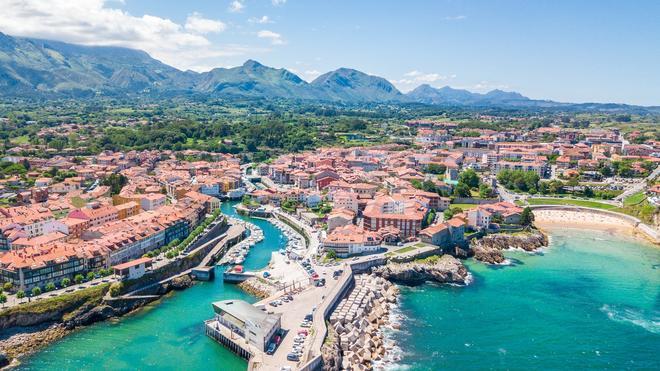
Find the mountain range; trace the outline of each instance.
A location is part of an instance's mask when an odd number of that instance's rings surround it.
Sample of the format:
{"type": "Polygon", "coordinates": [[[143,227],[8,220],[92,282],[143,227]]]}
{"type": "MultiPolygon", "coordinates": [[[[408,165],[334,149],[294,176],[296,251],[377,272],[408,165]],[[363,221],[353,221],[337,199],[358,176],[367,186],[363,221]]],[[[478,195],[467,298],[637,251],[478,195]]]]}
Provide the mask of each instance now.
{"type": "Polygon", "coordinates": [[[437,88],[424,84],[405,94],[384,78],[370,75],[353,69],[341,68],[324,74],[309,83],[288,70],[268,67],[253,60],[246,61],[243,65],[232,68],[216,68],[207,72],[182,71],[156,60],[143,51],[119,47],[93,46],[84,46],[55,41],[10,36],[0,32],[0,96],[42,96],[47,98],[149,94],[206,94],[217,97],[283,98],[289,99],[350,103],[376,102],[417,103],[433,105],[468,106],[530,107],[543,108],[578,106],[596,110],[601,109],[611,110],[626,109],[636,106],[614,104],[604,105],[597,104],[577,105],[541,100],[532,100],[518,93],[495,90],[482,94],[449,87],[437,88]]]}

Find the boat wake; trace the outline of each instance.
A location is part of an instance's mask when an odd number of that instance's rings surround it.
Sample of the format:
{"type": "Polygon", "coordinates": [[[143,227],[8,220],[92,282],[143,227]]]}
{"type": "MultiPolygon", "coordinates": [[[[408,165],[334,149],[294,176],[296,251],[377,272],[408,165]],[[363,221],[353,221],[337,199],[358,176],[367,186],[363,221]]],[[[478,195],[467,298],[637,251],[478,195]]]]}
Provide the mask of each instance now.
{"type": "Polygon", "coordinates": [[[599,309],[607,315],[610,320],[621,323],[629,323],[641,327],[647,331],[656,334],[660,334],[660,314],[656,310],[650,313],[638,309],[628,308],[624,308],[622,309],[612,305],[605,304],[599,309]]]}

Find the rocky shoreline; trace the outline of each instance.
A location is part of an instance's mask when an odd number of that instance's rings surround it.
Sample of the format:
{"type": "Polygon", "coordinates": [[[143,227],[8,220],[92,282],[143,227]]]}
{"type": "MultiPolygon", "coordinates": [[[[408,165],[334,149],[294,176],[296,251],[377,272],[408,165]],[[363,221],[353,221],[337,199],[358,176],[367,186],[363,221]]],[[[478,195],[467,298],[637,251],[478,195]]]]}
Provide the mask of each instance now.
{"type": "Polygon", "coordinates": [[[155,294],[133,299],[112,298],[106,295],[99,301],[94,300],[60,310],[53,311],[49,313],[42,313],[41,318],[35,322],[33,318],[27,319],[29,313],[23,314],[19,313],[2,321],[2,327],[3,335],[0,339],[0,348],[4,356],[11,361],[9,367],[16,366],[21,358],[31,354],[79,329],[90,325],[94,323],[123,316],[141,308],[148,304],[161,299],[165,295],[173,291],[183,290],[192,286],[194,283],[188,274],[175,278],[157,288],[155,294]]]}
{"type": "Polygon", "coordinates": [[[530,252],[536,251],[544,247],[548,246],[548,238],[543,232],[534,229],[526,232],[520,232],[513,234],[508,234],[504,233],[487,235],[480,239],[473,239],[470,246],[476,260],[489,264],[502,264],[506,262],[503,251],[511,249],[518,249],[530,252]]]}
{"type": "Polygon", "coordinates": [[[252,277],[238,284],[237,286],[247,293],[260,299],[266,298],[272,295],[277,291],[275,287],[265,282],[257,277],[252,277]]]}
{"type": "Polygon", "coordinates": [[[390,262],[383,266],[377,267],[372,270],[373,274],[396,283],[410,286],[414,286],[429,282],[443,283],[465,285],[471,281],[471,275],[467,269],[460,260],[450,255],[443,255],[441,256],[433,256],[423,259],[405,263],[396,263],[390,262]]]}
{"type": "Polygon", "coordinates": [[[328,335],[322,348],[323,370],[349,369],[354,370],[368,370],[373,369],[373,362],[384,359],[389,347],[384,340],[383,327],[389,324],[388,320],[390,311],[397,300],[398,288],[388,281],[373,274],[355,275],[355,286],[350,294],[340,302],[331,315],[329,321],[328,335]]]}

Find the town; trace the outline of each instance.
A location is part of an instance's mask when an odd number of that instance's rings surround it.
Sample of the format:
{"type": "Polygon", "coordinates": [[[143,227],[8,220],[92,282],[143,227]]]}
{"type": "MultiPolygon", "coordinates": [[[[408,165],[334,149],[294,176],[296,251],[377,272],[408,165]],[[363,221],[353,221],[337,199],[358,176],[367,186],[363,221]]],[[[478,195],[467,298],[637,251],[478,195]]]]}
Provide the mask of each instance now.
{"type": "MultiPolygon", "coordinates": [[[[30,143],[17,146],[2,158],[0,188],[0,272],[2,305],[12,307],[112,282],[111,296],[132,295],[122,288],[161,267],[168,267],[210,241],[226,243],[219,223],[241,228],[238,235],[253,236],[237,245],[244,253],[237,259],[238,250],[226,250],[222,262],[231,266],[224,278],[233,282],[248,281],[262,291],[262,301],[254,306],[238,299],[212,303],[216,316],[206,323],[206,334],[250,361],[250,368],[276,369],[290,361],[300,365],[318,363],[323,337],[305,338],[327,331],[324,322],[332,315],[335,331],[343,331],[349,312],[341,310],[349,293],[355,308],[375,308],[386,313],[395,295],[381,278],[361,274],[387,261],[412,261],[433,255],[471,256],[471,243],[485,236],[528,231],[534,224],[534,210],[557,207],[578,207],[623,214],[636,220],[646,237],[658,242],[658,226],[660,141],[648,138],[637,131],[623,133],[617,128],[575,128],[559,122],[529,130],[466,129],[458,122],[433,118],[403,121],[401,128],[411,133],[409,140],[371,145],[321,147],[315,150],[282,154],[263,162],[247,162],[238,155],[192,150],[103,151],[95,155],[62,154],[51,152],[39,157],[28,154],[36,149],[30,143]],[[274,252],[269,269],[245,273],[240,265],[251,245],[263,239],[263,233],[256,227],[222,215],[220,205],[231,200],[237,202],[236,209],[246,215],[273,217],[292,243],[286,251],[274,252]],[[231,339],[234,333],[243,336],[245,343],[231,339]],[[300,326],[296,336],[284,335],[300,326]],[[368,287],[360,295],[353,287],[368,287]]],[[[343,349],[345,362],[365,364],[384,355],[382,340],[375,340],[368,350],[343,349]]],[[[379,325],[376,319],[360,328],[360,315],[350,314],[360,332],[342,337],[345,344],[371,332],[375,338],[379,325]]]]}

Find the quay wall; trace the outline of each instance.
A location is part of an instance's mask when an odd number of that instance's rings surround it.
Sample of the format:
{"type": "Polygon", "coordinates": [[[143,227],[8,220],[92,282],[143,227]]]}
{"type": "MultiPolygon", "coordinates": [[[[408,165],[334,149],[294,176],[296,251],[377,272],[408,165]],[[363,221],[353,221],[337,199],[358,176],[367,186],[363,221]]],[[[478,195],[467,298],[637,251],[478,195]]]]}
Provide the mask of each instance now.
{"type": "Polygon", "coordinates": [[[310,241],[312,237],[309,234],[305,229],[298,226],[295,222],[290,219],[291,217],[283,213],[274,213],[274,214],[277,218],[291,227],[296,231],[302,235],[305,240],[306,246],[307,247],[311,246],[310,245],[310,241]]]}

